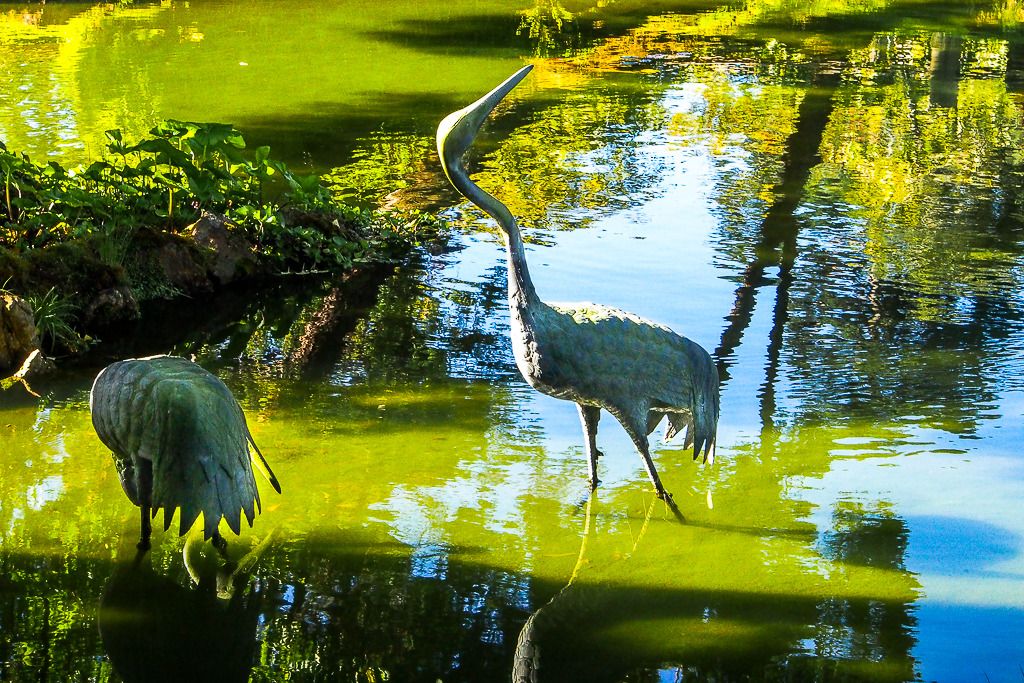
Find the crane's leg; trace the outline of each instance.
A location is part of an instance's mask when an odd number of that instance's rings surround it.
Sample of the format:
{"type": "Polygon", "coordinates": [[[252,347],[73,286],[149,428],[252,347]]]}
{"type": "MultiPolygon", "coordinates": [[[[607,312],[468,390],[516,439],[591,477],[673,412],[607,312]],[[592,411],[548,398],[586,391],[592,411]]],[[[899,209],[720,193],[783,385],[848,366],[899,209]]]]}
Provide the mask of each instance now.
{"type": "Polygon", "coordinates": [[[600,408],[596,406],[577,404],[586,441],[585,446],[588,459],[590,486],[593,490],[599,483],[597,471],[597,458],[603,454],[597,449],[596,439],[598,424],[600,417],[600,408]]]}
{"type": "Polygon", "coordinates": [[[154,512],[151,507],[152,499],[152,463],[146,459],[139,459],[136,468],[136,483],[141,509],[141,529],[140,540],[136,547],[143,552],[151,548],[150,539],[152,531],[151,519],[154,512]]]}
{"type": "Polygon", "coordinates": [[[648,475],[659,497],[670,502],[672,496],[664,488],[660,480],[649,451],[649,442],[646,435],[643,431],[648,426],[648,411],[643,410],[636,420],[632,420],[622,412],[615,415],[633,442],[643,460],[648,475]]]}
{"type": "Polygon", "coordinates": [[[152,530],[151,521],[151,509],[149,505],[140,505],[141,513],[141,525],[140,540],[136,547],[143,552],[151,548],[150,538],[152,530]]]}
{"type": "Polygon", "coordinates": [[[648,475],[654,487],[658,497],[663,500],[680,523],[685,523],[685,518],[679,510],[672,497],[662,484],[650,454],[648,437],[644,430],[648,428],[652,429],[657,426],[657,422],[651,423],[650,410],[642,406],[634,406],[631,410],[614,409],[610,410],[623,427],[632,440],[643,460],[648,475]]]}

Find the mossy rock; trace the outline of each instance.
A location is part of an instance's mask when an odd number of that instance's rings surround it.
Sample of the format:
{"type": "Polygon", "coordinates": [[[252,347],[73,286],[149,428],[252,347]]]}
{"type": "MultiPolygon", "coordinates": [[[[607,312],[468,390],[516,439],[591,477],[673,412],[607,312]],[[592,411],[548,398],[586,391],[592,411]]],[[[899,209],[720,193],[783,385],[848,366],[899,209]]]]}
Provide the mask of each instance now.
{"type": "Polygon", "coordinates": [[[121,266],[108,264],[99,259],[94,251],[87,243],[79,241],[69,241],[48,246],[42,249],[32,250],[23,255],[26,268],[24,288],[27,293],[41,293],[53,288],[73,299],[80,305],[88,300],[99,291],[125,284],[125,273],[121,266]]]}
{"type": "Polygon", "coordinates": [[[139,301],[172,298],[179,295],[209,292],[214,287],[209,274],[212,267],[212,257],[208,250],[203,249],[187,238],[177,235],[145,228],[137,231],[134,237],[132,251],[125,260],[128,281],[139,301]]]}

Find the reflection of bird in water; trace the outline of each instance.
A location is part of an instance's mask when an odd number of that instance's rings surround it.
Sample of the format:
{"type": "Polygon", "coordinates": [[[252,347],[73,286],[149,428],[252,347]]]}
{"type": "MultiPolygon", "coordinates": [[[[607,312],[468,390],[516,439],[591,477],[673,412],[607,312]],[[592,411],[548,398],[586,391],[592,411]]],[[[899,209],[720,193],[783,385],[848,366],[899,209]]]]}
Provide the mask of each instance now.
{"type": "Polygon", "coordinates": [[[153,570],[146,556],[138,555],[136,560],[116,568],[105,587],[98,610],[98,626],[105,650],[115,670],[124,682],[200,681],[223,682],[248,680],[255,659],[257,635],[263,601],[259,591],[245,591],[249,572],[267,546],[265,541],[245,555],[237,568],[221,566],[210,572],[200,557],[202,541],[194,542],[191,533],[184,549],[186,565],[196,586],[185,586],[153,570]]]}
{"type": "Polygon", "coordinates": [[[648,436],[665,416],[669,417],[666,439],[685,429],[685,447],[693,446],[695,459],[703,450],[704,460],[713,449],[719,413],[719,384],[716,366],[707,352],[697,344],[671,330],[627,312],[596,304],[546,304],[538,298],[527,268],[524,246],[517,223],[506,206],[471,181],[461,164],[461,156],[471,146],[485,118],[509,91],[525,77],[532,67],[527,65],[478,101],[446,117],[439,125],[437,136],[438,150],[445,172],[456,189],[495,219],[506,237],[512,344],[517,366],[528,383],[538,391],[577,403],[585,435],[591,486],[598,484],[596,434],[602,407],[621,423],[642,457],[649,476],[660,498],[670,499],[661,482],[649,452],[648,436]]]}
{"type": "Polygon", "coordinates": [[[249,445],[254,449],[272,486],[280,493],[280,485],[250,435],[242,409],[221,380],[189,360],[170,355],[115,362],[100,372],[92,387],[90,402],[93,423],[100,440],[112,450],[123,489],[131,501],[142,508],[140,549],[148,549],[151,530],[150,518],[163,507],[165,531],[169,527],[175,509],[180,507],[179,536],[189,530],[201,512],[204,517],[204,538],[211,538],[222,553],[227,544],[217,530],[222,517],[234,533],[239,535],[241,511],[251,526],[260,500],[252,470],[249,445]]]}
{"type": "MultiPolygon", "coordinates": [[[[594,519],[592,509],[593,494],[586,501],[584,512],[584,525],[579,553],[568,582],[549,600],[530,614],[519,633],[514,654],[512,683],[540,683],[542,670],[556,673],[543,680],[563,680],[558,669],[559,645],[564,645],[570,633],[579,634],[586,624],[592,625],[609,616],[603,608],[607,603],[598,585],[580,588],[579,578],[586,564],[585,557],[594,519]],[[542,664],[542,650],[545,643],[553,645],[554,652],[542,664]]],[[[632,550],[619,558],[626,561],[635,553],[650,524],[654,508],[653,501],[647,508],[643,524],[633,542],[632,550]]],[[[579,672],[593,667],[583,667],[577,658],[570,658],[569,669],[579,672]]],[[[578,680],[595,680],[592,670],[585,676],[581,675],[578,680]]],[[[623,680],[611,670],[606,671],[615,677],[608,680],[623,680]]],[[[615,610],[612,614],[621,615],[623,610],[615,610]]]]}
{"type": "Polygon", "coordinates": [[[577,579],[583,566],[588,541],[590,533],[592,516],[591,511],[592,495],[586,500],[585,511],[585,521],[580,550],[569,581],[546,603],[530,614],[523,626],[518,637],[514,654],[512,679],[513,683],[539,683],[539,671],[541,667],[541,645],[543,630],[541,620],[545,611],[557,603],[565,601],[577,579]]]}

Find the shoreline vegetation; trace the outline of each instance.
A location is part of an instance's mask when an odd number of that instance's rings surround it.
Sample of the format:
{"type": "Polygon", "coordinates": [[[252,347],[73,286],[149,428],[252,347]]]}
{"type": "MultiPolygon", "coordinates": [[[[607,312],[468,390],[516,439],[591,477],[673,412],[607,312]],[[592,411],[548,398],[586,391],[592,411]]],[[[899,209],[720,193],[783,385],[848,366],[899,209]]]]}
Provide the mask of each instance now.
{"type": "Polygon", "coordinates": [[[208,294],[232,283],[272,281],[283,275],[343,276],[361,267],[397,262],[421,246],[444,247],[448,229],[442,220],[426,213],[366,210],[349,206],[317,175],[300,175],[270,156],[269,147],[247,149],[242,134],[231,125],[167,120],[154,127],[146,139],[129,145],[118,130],[106,131],[107,154],[87,165],[68,170],[55,162],[40,164],[0,143],[0,377],[31,371],[25,359],[41,355],[75,356],[96,343],[95,335],[117,323],[138,318],[143,302],[208,294]]]}

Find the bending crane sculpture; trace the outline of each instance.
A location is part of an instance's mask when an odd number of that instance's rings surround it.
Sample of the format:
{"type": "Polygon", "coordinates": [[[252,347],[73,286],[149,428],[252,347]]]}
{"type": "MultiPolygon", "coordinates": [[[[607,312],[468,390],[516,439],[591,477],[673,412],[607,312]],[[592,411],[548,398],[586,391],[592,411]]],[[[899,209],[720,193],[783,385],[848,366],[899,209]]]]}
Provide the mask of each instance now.
{"type": "Polygon", "coordinates": [[[164,511],[164,529],[169,528],[175,509],[180,508],[179,535],[185,535],[202,512],[204,519],[204,539],[211,539],[222,553],[227,545],[217,530],[222,517],[235,534],[240,534],[240,512],[244,512],[250,527],[261,502],[252,470],[249,445],[255,450],[267,478],[278,494],[281,486],[253,441],[241,408],[223,381],[191,361],[168,355],[114,362],[99,373],[91,389],[90,404],[93,425],[101,441],[111,449],[123,489],[130,500],[141,509],[141,537],[138,546],[142,551],[150,547],[151,519],[161,507],[164,511]]]}
{"type": "Polygon", "coordinates": [[[527,65],[474,103],[447,116],[439,125],[437,136],[438,152],[446,175],[457,190],[492,217],[503,231],[507,250],[511,340],[517,366],[528,383],[538,391],[577,403],[585,436],[591,487],[598,486],[596,433],[602,407],[621,423],[639,452],[659,498],[672,499],[661,483],[649,451],[648,436],[667,415],[666,439],[685,429],[685,447],[694,446],[694,459],[703,452],[705,462],[714,445],[719,413],[719,384],[716,366],[705,349],[665,327],[626,312],[597,304],[548,304],[539,299],[528,272],[523,241],[517,224],[507,207],[470,180],[460,161],[489,113],[533,68],[527,65]]]}

